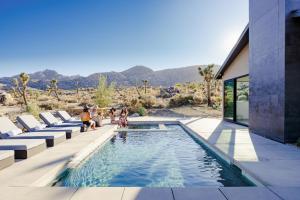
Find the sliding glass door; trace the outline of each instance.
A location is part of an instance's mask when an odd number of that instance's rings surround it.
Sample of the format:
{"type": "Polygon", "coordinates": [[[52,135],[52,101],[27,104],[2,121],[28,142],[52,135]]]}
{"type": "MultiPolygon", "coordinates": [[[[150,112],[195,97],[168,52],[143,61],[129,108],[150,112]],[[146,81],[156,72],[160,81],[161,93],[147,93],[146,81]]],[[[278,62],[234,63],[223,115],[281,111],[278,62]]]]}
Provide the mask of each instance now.
{"type": "Polygon", "coordinates": [[[229,81],[225,81],[224,86],[224,118],[231,120],[234,120],[234,91],[235,85],[234,80],[227,80],[229,81]]]}
{"type": "Polygon", "coordinates": [[[228,120],[238,122],[238,123],[248,125],[249,121],[249,75],[241,77],[235,79],[227,80],[224,83],[224,118],[228,120]]]}

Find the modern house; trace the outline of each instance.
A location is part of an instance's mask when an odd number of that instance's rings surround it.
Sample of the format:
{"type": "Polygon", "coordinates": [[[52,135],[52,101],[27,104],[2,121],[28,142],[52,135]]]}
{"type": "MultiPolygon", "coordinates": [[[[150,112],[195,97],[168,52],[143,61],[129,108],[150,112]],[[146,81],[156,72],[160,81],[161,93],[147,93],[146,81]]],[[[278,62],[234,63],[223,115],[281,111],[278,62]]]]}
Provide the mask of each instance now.
{"type": "Polygon", "coordinates": [[[271,139],[285,143],[294,141],[300,138],[300,0],[250,0],[249,23],[243,32],[235,46],[225,61],[216,75],[216,78],[223,80],[223,92],[224,96],[223,101],[223,115],[224,119],[240,124],[247,125],[252,132],[271,139]]]}

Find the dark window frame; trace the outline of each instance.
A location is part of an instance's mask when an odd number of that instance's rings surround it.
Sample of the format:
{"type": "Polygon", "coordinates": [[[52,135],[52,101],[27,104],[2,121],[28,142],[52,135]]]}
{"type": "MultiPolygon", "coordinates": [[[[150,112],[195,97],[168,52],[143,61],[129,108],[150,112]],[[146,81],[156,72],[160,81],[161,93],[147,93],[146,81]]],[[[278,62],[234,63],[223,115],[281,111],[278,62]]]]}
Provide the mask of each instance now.
{"type": "Polygon", "coordinates": [[[234,78],[228,79],[223,82],[223,119],[226,121],[237,124],[248,127],[250,125],[242,123],[237,121],[236,118],[236,114],[237,114],[236,110],[237,94],[236,96],[237,90],[237,79],[243,78],[249,76],[249,74],[244,75],[240,76],[234,78]],[[234,103],[233,110],[233,120],[224,117],[225,113],[225,82],[230,82],[228,81],[233,81],[234,83],[233,100],[233,105],[234,103]]]}

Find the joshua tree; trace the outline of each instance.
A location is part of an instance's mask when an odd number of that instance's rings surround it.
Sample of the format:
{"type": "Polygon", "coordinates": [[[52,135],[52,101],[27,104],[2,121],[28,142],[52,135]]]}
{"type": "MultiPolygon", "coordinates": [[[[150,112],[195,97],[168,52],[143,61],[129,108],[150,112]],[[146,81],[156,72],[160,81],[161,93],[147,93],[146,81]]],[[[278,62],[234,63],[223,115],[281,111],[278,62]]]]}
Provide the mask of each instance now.
{"type": "Polygon", "coordinates": [[[214,74],[213,72],[214,64],[210,64],[212,65],[209,65],[205,68],[203,70],[200,66],[198,69],[200,76],[202,76],[204,79],[204,81],[206,85],[206,90],[208,106],[211,106],[211,86],[212,82],[214,79],[214,74]]]}
{"type": "Polygon", "coordinates": [[[79,98],[79,83],[80,82],[76,81],[75,86],[76,86],[76,90],[77,98],[79,98]]]}
{"type": "Polygon", "coordinates": [[[141,99],[142,96],[140,91],[139,88],[137,81],[136,79],[136,81],[135,88],[137,92],[139,100],[140,99],[141,99]]]}
{"type": "Polygon", "coordinates": [[[54,93],[54,94],[58,101],[60,101],[60,99],[58,93],[58,88],[57,83],[59,82],[55,79],[54,79],[50,81],[50,86],[46,86],[48,87],[49,94],[54,93]]]}
{"type": "Polygon", "coordinates": [[[21,73],[19,76],[19,79],[15,78],[13,80],[15,87],[14,86],[13,91],[17,98],[18,97],[22,97],[23,100],[25,105],[27,106],[28,105],[27,96],[27,85],[30,79],[30,77],[29,75],[25,73],[21,73]],[[20,84],[21,82],[21,86],[20,84]]]}
{"type": "Polygon", "coordinates": [[[149,81],[147,80],[142,80],[142,81],[144,85],[144,92],[146,95],[147,91],[147,86],[149,81]]]}

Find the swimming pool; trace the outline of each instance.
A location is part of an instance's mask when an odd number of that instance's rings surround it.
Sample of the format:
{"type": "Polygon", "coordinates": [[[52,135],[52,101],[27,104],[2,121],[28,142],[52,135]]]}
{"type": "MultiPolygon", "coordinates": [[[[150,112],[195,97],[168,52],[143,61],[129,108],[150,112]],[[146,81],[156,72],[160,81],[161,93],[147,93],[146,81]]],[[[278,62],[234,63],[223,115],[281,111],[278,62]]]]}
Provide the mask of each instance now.
{"type": "Polygon", "coordinates": [[[149,131],[135,132],[123,132],[119,133],[104,145],[78,167],[74,169],[68,169],[61,178],[57,185],[69,187],[115,186],[134,187],[189,187],[212,186],[248,186],[252,185],[241,173],[236,167],[233,167],[224,162],[213,153],[205,148],[198,140],[190,135],[179,125],[166,125],[168,131],[162,132],[153,132],[149,131]]]}

